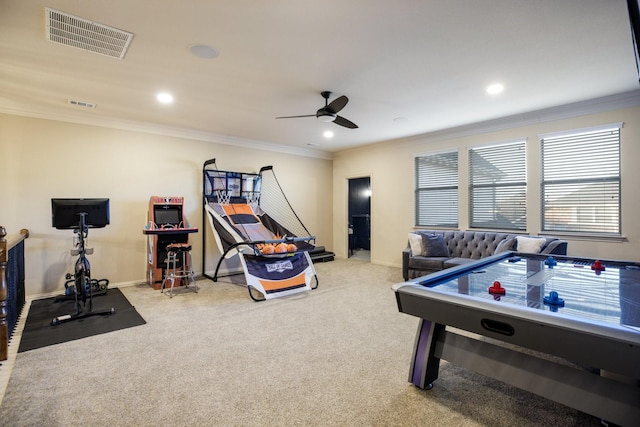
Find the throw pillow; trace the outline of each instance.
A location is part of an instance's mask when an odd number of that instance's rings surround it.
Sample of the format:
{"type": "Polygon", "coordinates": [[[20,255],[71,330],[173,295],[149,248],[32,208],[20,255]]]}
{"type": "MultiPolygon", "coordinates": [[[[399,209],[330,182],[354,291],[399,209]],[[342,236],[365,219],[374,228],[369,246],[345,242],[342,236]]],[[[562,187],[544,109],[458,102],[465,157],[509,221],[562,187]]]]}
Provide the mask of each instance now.
{"type": "Polygon", "coordinates": [[[531,237],[521,236],[517,236],[517,252],[534,253],[539,253],[545,243],[546,239],[544,238],[531,237]]]}
{"type": "Polygon", "coordinates": [[[495,250],[494,254],[498,254],[504,252],[511,251],[515,249],[516,242],[516,238],[508,238],[501,241],[500,241],[495,250]]]}
{"type": "Polygon", "coordinates": [[[449,252],[445,242],[443,236],[439,234],[422,234],[423,256],[428,257],[449,257],[449,252]]]}
{"type": "Polygon", "coordinates": [[[422,238],[420,235],[413,233],[409,233],[408,238],[412,256],[421,256],[423,252],[422,242],[422,238]]]}

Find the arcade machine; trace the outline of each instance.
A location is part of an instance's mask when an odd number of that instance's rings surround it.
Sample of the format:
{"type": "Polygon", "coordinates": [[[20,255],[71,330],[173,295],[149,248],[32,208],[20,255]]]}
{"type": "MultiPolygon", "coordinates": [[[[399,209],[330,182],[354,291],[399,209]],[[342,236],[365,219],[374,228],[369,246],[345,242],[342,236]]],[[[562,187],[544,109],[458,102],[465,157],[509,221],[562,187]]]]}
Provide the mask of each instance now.
{"type": "Polygon", "coordinates": [[[161,290],[166,271],[168,251],[167,246],[175,244],[189,244],[189,234],[198,232],[198,228],[190,227],[183,214],[184,197],[174,197],[152,196],[149,202],[147,224],[143,232],[147,237],[147,252],[148,256],[147,275],[147,282],[155,290],[161,290]]]}

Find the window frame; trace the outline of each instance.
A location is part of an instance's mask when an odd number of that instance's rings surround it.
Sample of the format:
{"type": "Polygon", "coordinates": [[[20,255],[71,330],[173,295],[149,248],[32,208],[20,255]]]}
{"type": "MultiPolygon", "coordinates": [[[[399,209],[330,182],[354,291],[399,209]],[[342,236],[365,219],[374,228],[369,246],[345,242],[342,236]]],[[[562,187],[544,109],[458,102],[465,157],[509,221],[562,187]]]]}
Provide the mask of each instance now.
{"type": "Polygon", "coordinates": [[[460,157],[458,148],[449,150],[418,154],[414,155],[414,223],[416,227],[453,228],[458,228],[459,224],[459,165],[460,157]],[[447,176],[439,176],[438,179],[443,179],[444,183],[439,185],[425,186],[421,186],[421,179],[428,178],[428,173],[426,174],[420,168],[420,161],[424,161],[429,158],[433,158],[444,155],[455,155],[455,168],[452,168],[452,173],[447,176]],[[429,219],[429,215],[424,213],[421,208],[423,208],[426,200],[422,195],[433,194],[436,198],[440,198],[444,194],[443,200],[450,205],[439,210],[446,220],[438,222],[436,221],[429,222],[424,220],[429,219]]]}
{"type": "MultiPolygon", "coordinates": [[[[622,132],[623,122],[617,122],[603,125],[573,129],[557,132],[547,133],[538,135],[540,146],[540,226],[541,232],[546,233],[562,234],[585,237],[605,237],[620,238],[623,232],[622,227],[622,132]],[[568,228],[572,223],[566,223],[566,229],[560,229],[559,222],[554,223],[548,219],[548,213],[553,207],[546,201],[551,185],[561,189],[563,184],[567,189],[571,186],[590,185],[601,185],[607,196],[602,196],[601,206],[591,205],[592,216],[607,217],[607,211],[611,211],[605,200],[612,194],[610,184],[617,184],[615,220],[611,225],[618,227],[614,230],[607,229],[607,225],[603,225],[599,230],[594,227],[587,229],[591,223],[596,225],[597,221],[583,222],[578,219],[575,228],[568,228]],[[614,151],[607,152],[605,156],[603,151],[598,150],[602,155],[598,156],[598,161],[609,158],[616,158],[615,162],[609,163],[603,169],[617,166],[617,173],[609,176],[601,176],[601,174],[594,174],[593,178],[586,178],[577,174],[589,168],[578,159],[573,159],[575,165],[581,165],[581,169],[575,171],[575,177],[562,179],[554,178],[547,179],[545,166],[549,160],[545,160],[545,147],[549,144],[560,143],[560,140],[573,146],[578,144],[589,136],[602,139],[599,143],[603,144],[607,138],[603,135],[597,136],[610,131],[617,133],[617,139],[614,151]]],[[[583,215],[579,208],[588,209],[587,203],[577,203],[573,205],[575,211],[574,215],[579,218],[583,215]]],[[[582,150],[586,152],[594,152],[594,147],[589,147],[590,151],[582,150]]],[[[559,154],[549,161],[557,161],[559,154]]],[[[583,141],[585,146],[589,141],[583,141]]],[[[588,199],[589,202],[596,199],[588,199]]]]}
{"type": "MultiPolygon", "coordinates": [[[[480,145],[467,148],[469,174],[468,179],[468,189],[469,229],[506,230],[517,232],[526,232],[528,211],[527,200],[527,146],[528,138],[523,137],[509,140],[480,145]],[[522,151],[515,168],[510,167],[509,171],[513,176],[515,173],[517,179],[512,178],[503,182],[486,183],[474,173],[474,156],[478,155],[486,160],[481,154],[488,155],[497,148],[511,146],[522,151]],[[513,215],[503,215],[504,221],[500,223],[495,202],[489,210],[482,213],[475,201],[478,190],[493,190],[494,195],[502,195],[514,198],[514,203],[506,206],[513,215]],[[508,194],[509,189],[520,190],[521,194],[517,196],[508,194]],[[481,216],[487,217],[491,215],[491,219],[481,223],[481,216]],[[519,209],[521,215],[515,215],[519,209]]],[[[497,168],[507,164],[510,158],[505,155],[495,159],[501,161],[494,164],[487,160],[487,165],[497,168]]]]}

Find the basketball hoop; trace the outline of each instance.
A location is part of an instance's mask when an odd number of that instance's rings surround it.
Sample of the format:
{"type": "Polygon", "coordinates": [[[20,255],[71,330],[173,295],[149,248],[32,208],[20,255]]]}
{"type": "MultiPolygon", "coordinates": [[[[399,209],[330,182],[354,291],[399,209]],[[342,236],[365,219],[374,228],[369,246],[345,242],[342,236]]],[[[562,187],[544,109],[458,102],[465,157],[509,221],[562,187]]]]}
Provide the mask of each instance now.
{"type": "Polygon", "coordinates": [[[216,196],[219,204],[222,205],[228,205],[230,202],[231,197],[231,193],[219,190],[217,191],[216,192],[216,196]]]}

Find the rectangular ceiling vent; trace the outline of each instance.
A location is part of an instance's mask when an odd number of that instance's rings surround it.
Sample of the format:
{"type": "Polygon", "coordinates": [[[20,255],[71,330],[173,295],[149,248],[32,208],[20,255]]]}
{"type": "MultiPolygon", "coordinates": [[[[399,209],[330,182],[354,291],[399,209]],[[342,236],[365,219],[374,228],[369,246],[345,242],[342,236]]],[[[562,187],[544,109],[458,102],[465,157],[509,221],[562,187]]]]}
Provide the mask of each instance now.
{"type": "Polygon", "coordinates": [[[122,59],[127,51],[133,37],[132,33],[127,32],[49,8],[45,8],[46,14],[47,39],[53,42],[62,44],[84,50],[111,57],[122,59]]]}

